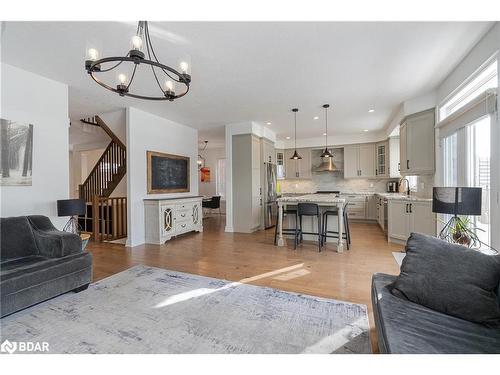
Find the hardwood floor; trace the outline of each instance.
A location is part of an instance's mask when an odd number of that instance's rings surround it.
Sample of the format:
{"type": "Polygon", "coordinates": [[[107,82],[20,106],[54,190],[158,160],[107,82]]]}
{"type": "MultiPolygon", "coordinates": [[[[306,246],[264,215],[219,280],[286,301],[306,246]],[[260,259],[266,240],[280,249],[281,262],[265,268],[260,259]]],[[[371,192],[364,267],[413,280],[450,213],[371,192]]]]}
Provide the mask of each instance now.
{"type": "Polygon", "coordinates": [[[352,246],[342,254],[336,253],[333,244],[318,254],[316,243],[305,243],[294,251],[292,241],[288,241],[288,247],[277,247],[273,245],[274,229],[248,234],[224,233],[224,219],[217,216],[204,219],[204,232],[197,234],[187,234],[169,242],[165,245],[143,245],[132,248],[128,248],[118,244],[102,243],[89,243],[88,248],[94,256],[94,280],[98,280],[124,270],[134,265],[140,264],[234,281],[243,280],[254,285],[267,286],[283,290],[337,299],[367,305],[369,310],[372,346],[377,351],[375,330],[372,312],[370,295],[371,275],[376,272],[399,274],[399,269],[391,253],[402,250],[402,246],[388,243],[377,224],[359,223],[351,223],[352,246]]]}

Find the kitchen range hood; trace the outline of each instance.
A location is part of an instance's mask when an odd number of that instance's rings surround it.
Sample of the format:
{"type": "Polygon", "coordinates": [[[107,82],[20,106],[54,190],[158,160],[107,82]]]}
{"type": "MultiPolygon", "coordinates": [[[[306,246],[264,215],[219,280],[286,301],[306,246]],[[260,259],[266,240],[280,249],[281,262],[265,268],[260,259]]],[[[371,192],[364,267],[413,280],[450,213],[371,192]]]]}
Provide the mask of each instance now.
{"type": "Polygon", "coordinates": [[[319,166],[314,168],[313,171],[316,172],[333,172],[338,170],[336,166],[333,161],[333,157],[330,157],[326,158],[322,158],[322,162],[319,166]]]}

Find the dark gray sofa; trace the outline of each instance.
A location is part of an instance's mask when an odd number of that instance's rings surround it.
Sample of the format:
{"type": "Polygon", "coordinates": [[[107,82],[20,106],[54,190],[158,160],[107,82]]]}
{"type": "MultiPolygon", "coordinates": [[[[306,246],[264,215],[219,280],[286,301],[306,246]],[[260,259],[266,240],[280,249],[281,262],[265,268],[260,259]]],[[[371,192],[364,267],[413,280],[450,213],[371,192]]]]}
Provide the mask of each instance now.
{"type": "Polygon", "coordinates": [[[458,354],[475,353],[500,353],[500,326],[490,327],[451,316],[428,308],[392,294],[389,286],[396,280],[396,276],[378,273],[372,276],[372,301],[380,353],[414,354],[454,353],[458,354]]]}
{"type": "Polygon", "coordinates": [[[81,241],[78,235],[60,231],[55,228],[46,216],[23,216],[23,217],[0,218],[0,277],[1,317],[5,316],[35,304],[72,290],[79,291],[85,289],[92,280],[92,258],[91,254],[81,249],[81,241]]]}

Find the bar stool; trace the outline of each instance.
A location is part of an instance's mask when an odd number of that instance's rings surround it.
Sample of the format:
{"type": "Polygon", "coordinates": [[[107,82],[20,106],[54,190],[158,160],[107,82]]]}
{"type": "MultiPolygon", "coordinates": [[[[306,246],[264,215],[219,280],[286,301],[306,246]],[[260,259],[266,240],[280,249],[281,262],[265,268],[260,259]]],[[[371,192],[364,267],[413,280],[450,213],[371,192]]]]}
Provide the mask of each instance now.
{"type": "MultiPolygon", "coordinates": [[[[293,215],[295,218],[295,228],[282,228],[282,234],[285,235],[294,235],[294,249],[296,249],[298,241],[298,236],[299,232],[297,226],[298,222],[297,209],[293,208],[291,209],[287,209],[283,208],[283,218],[288,215],[293,215]]],[[[277,214],[277,219],[275,227],[274,240],[274,244],[276,247],[277,243],[278,226],[279,220],[279,208],[277,214]]],[[[282,223],[284,223],[284,220],[282,220],[282,223]]]]}
{"type": "MultiPolygon", "coordinates": [[[[338,231],[334,231],[328,230],[328,216],[338,216],[338,210],[328,210],[323,213],[323,240],[325,244],[328,237],[329,238],[338,238],[338,231]]],[[[346,240],[348,250],[350,249],[351,239],[347,211],[347,202],[343,208],[343,212],[344,232],[342,238],[346,240]]]]}
{"type": "Polygon", "coordinates": [[[318,235],[318,247],[320,253],[323,242],[323,236],[321,223],[322,223],[321,215],[318,204],[313,203],[298,203],[297,214],[299,218],[299,232],[300,242],[304,241],[303,240],[303,234],[318,235]],[[302,216],[312,217],[316,217],[318,222],[318,232],[304,232],[302,229],[302,216]]]}

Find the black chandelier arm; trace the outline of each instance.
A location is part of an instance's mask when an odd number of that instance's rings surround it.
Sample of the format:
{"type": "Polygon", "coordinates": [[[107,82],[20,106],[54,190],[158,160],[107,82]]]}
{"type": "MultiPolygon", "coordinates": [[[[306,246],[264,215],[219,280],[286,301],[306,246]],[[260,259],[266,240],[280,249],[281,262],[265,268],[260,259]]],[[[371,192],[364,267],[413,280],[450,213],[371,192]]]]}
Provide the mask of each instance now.
{"type": "MultiPolygon", "coordinates": [[[[152,50],[152,45],[150,41],[148,27],[146,22],[144,27],[144,31],[146,42],[146,48],[148,56],[148,59],[152,61],[150,51],[150,44],[152,50]]],[[[164,91],[160,83],[156,73],[153,65],[151,65],[151,69],[158,86],[163,93],[164,91]]],[[[159,63],[159,62],[155,55],[156,62],[159,63]]]]}
{"type": "Polygon", "coordinates": [[[184,93],[170,97],[163,96],[161,97],[156,97],[140,95],[130,93],[121,91],[116,89],[117,88],[112,87],[101,81],[91,73],[90,75],[93,80],[98,84],[103,87],[111,91],[119,94],[125,96],[136,98],[138,99],[153,100],[159,101],[164,100],[169,100],[181,98],[189,92],[189,85],[188,85],[186,90],[184,93]]]}
{"type": "Polygon", "coordinates": [[[127,86],[127,90],[128,90],[132,83],[133,79],[134,79],[137,67],[137,64],[134,64],[134,67],[132,75],[129,82],[127,86]]]}
{"type": "MultiPolygon", "coordinates": [[[[153,55],[154,59],[159,63],[159,61],[156,55],[150,38],[149,31],[149,27],[147,21],[145,24],[145,31],[146,45],[149,59],[152,60],[151,57],[150,50],[153,55]]],[[[163,72],[170,78],[175,81],[182,84],[181,80],[170,75],[167,71],[162,68],[163,72]]]]}

